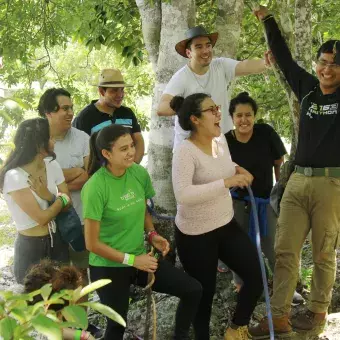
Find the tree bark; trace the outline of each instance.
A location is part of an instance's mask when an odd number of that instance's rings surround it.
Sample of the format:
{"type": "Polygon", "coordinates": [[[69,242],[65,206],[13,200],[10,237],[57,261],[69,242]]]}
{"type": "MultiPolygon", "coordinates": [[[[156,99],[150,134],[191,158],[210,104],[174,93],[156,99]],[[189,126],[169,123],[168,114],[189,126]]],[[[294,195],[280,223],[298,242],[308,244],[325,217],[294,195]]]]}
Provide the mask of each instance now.
{"type": "MultiPolygon", "coordinates": [[[[280,12],[280,24],[287,42],[291,47],[292,53],[295,59],[299,64],[301,66],[310,71],[311,69],[311,20],[312,0],[295,0],[294,15],[295,20],[293,25],[289,14],[290,12],[291,3],[286,0],[279,0],[278,4],[280,12]]],[[[290,88],[285,87],[290,108],[293,126],[291,145],[290,159],[294,159],[297,145],[299,125],[300,105],[290,88]]]]}
{"type": "Polygon", "coordinates": [[[225,57],[236,58],[237,49],[241,32],[241,24],[243,15],[244,7],[244,0],[218,0],[217,5],[218,9],[217,11],[216,26],[216,30],[219,34],[219,38],[216,45],[214,49],[214,54],[218,56],[225,57]]]}
{"type": "Polygon", "coordinates": [[[151,116],[150,127],[148,155],[148,170],[151,176],[156,193],[156,205],[174,214],[176,210],[176,204],[173,192],[171,179],[172,157],[172,152],[174,133],[174,117],[158,117],[156,112],[160,98],[165,87],[172,76],[179,68],[185,64],[186,60],[175,52],[175,44],[184,38],[184,34],[186,30],[194,25],[195,19],[195,11],[194,0],[173,0],[168,3],[162,2],[159,0],[153,6],[148,0],[136,0],[142,19],[143,31],[143,35],[149,54],[150,60],[153,64],[156,78],[154,90],[151,116]],[[156,18],[153,17],[156,12],[156,18]]]}
{"type": "Polygon", "coordinates": [[[159,48],[161,27],[161,22],[162,18],[161,11],[161,0],[154,0],[153,6],[150,6],[150,2],[146,0],[135,0],[138,7],[141,18],[142,24],[142,28],[143,36],[146,48],[149,54],[149,58],[153,68],[155,73],[157,69],[157,64],[159,52],[159,48]]]}

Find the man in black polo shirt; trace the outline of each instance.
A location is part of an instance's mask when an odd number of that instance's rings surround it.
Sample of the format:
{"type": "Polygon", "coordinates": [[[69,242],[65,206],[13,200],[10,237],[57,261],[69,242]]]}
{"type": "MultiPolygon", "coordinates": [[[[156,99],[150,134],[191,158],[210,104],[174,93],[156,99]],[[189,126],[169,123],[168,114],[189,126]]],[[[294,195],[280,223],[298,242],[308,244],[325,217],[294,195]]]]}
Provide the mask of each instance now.
{"type": "Polygon", "coordinates": [[[120,71],[116,69],[104,69],[100,71],[98,87],[100,96],[99,100],[94,100],[79,113],[73,122],[73,127],[83,131],[90,135],[95,132],[100,130],[104,127],[113,124],[123,125],[131,129],[131,135],[134,142],[136,150],[135,159],[135,163],[140,163],[144,154],[144,141],[138,121],[133,111],[129,108],[122,105],[125,87],[130,87],[131,85],[125,84],[123,77],[120,71]]]}
{"type": "MultiPolygon", "coordinates": [[[[332,40],[325,42],[318,50],[316,64],[316,77],[306,71],[294,61],[288,48],[272,15],[270,15],[264,6],[254,13],[264,23],[271,52],[300,103],[300,117],[298,142],[295,160],[295,169],[288,182],[282,200],[275,245],[276,259],[273,292],[271,302],[275,335],[288,335],[292,330],[301,331],[317,330],[321,332],[326,320],[328,307],[331,300],[336,271],[336,249],[340,240],[340,155],[339,151],[340,139],[340,41],[332,40]],[[292,328],[289,323],[290,305],[298,277],[300,255],[303,244],[310,230],[312,231],[312,242],[314,267],[309,302],[306,310],[293,316],[291,322],[292,328]]],[[[258,326],[249,329],[255,340],[269,338],[268,320],[263,319],[258,326]]]]}

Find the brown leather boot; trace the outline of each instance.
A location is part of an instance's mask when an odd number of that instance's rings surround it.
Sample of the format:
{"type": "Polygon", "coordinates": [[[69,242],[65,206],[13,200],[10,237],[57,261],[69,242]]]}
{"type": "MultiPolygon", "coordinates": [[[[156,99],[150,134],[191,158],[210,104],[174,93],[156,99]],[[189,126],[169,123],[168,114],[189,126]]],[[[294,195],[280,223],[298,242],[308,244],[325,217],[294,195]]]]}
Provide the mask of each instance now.
{"type": "Polygon", "coordinates": [[[294,330],[299,331],[309,331],[313,330],[317,328],[320,328],[320,334],[326,322],[327,317],[327,313],[326,312],[322,313],[315,313],[307,309],[294,315],[292,318],[292,325],[294,330]]]}
{"type": "MultiPolygon", "coordinates": [[[[283,315],[285,316],[277,317],[273,317],[273,323],[275,335],[281,338],[289,337],[290,336],[292,332],[292,328],[289,321],[288,315],[283,315]]],[[[253,327],[249,327],[249,332],[253,338],[254,339],[269,339],[270,337],[269,326],[267,317],[264,317],[257,326],[253,327]]]]}

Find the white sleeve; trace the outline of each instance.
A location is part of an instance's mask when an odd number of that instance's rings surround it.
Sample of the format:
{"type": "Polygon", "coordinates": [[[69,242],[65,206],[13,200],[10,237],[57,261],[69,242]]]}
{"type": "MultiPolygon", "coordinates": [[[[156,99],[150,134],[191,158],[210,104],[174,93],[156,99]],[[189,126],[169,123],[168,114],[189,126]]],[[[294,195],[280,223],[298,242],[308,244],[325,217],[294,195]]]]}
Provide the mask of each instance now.
{"type": "Polygon", "coordinates": [[[3,194],[7,194],[14,191],[20,190],[25,188],[29,188],[28,179],[28,178],[21,170],[17,169],[13,169],[6,172],[4,180],[3,193],[3,194]]]}
{"type": "Polygon", "coordinates": [[[181,76],[182,72],[180,73],[175,73],[170,80],[166,86],[164,91],[163,94],[168,94],[174,96],[180,96],[184,97],[184,81],[180,78],[183,78],[181,76]]]}
{"type": "Polygon", "coordinates": [[[225,74],[226,79],[228,83],[235,79],[235,72],[236,66],[240,61],[228,58],[219,58],[220,62],[221,65],[225,74]]]}
{"type": "Polygon", "coordinates": [[[65,177],[64,177],[62,169],[59,164],[56,160],[53,160],[48,163],[49,170],[53,172],[53,177],[57,186],[65,182],[65,177]]]}
{"type": "Polygon", "coordinates": [[[90,136],[88,135],[84,132],[83,133],[83,139],[84,147],[83,151],[84,149],[83,157],[85,157],[89,156],[90,152],[90,146],[89,148],[90,142],[90,136]]]}
{"type": "Polygon", "coordinates": [[[195,160],[191,152],[186,146],[182,144],[175,149],[172,168],[172,179],[174,192],[177,203],[191,205],[202,203],[214,198],[220,193],[222,193],[226,190],[223,179],[204,184],[197,185],[193,185],[193,177],[195,170],[195,160]]]}

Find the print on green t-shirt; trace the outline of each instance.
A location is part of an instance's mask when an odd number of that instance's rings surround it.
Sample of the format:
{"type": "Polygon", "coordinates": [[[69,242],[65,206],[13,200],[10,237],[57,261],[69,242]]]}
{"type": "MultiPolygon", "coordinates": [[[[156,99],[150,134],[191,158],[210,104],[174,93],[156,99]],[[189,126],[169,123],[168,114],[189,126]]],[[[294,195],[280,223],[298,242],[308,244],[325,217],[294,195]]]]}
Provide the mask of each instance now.
{"type": "MultiPolygon", "coordinates": [[[[81,195],[83,206],[83,215],[84,219],[90,219],[100,221],[100,231],[99,235],[100,241],[119,251],[136,255],[145,254],[144,241],[144,232],[145,210],[146,209],[145,200],[154,196],[155,194],[148,172],[140,165],[135,164],[128,168],[123,176],[119,177],[115,176],[104,167],[100,168],[88,181],[84,186],[82,190],[81,195]]],[[[90,253],[89,265],[96,266],[120,267],[126,265],[106,259],[93,253],[90,253]]]]}

